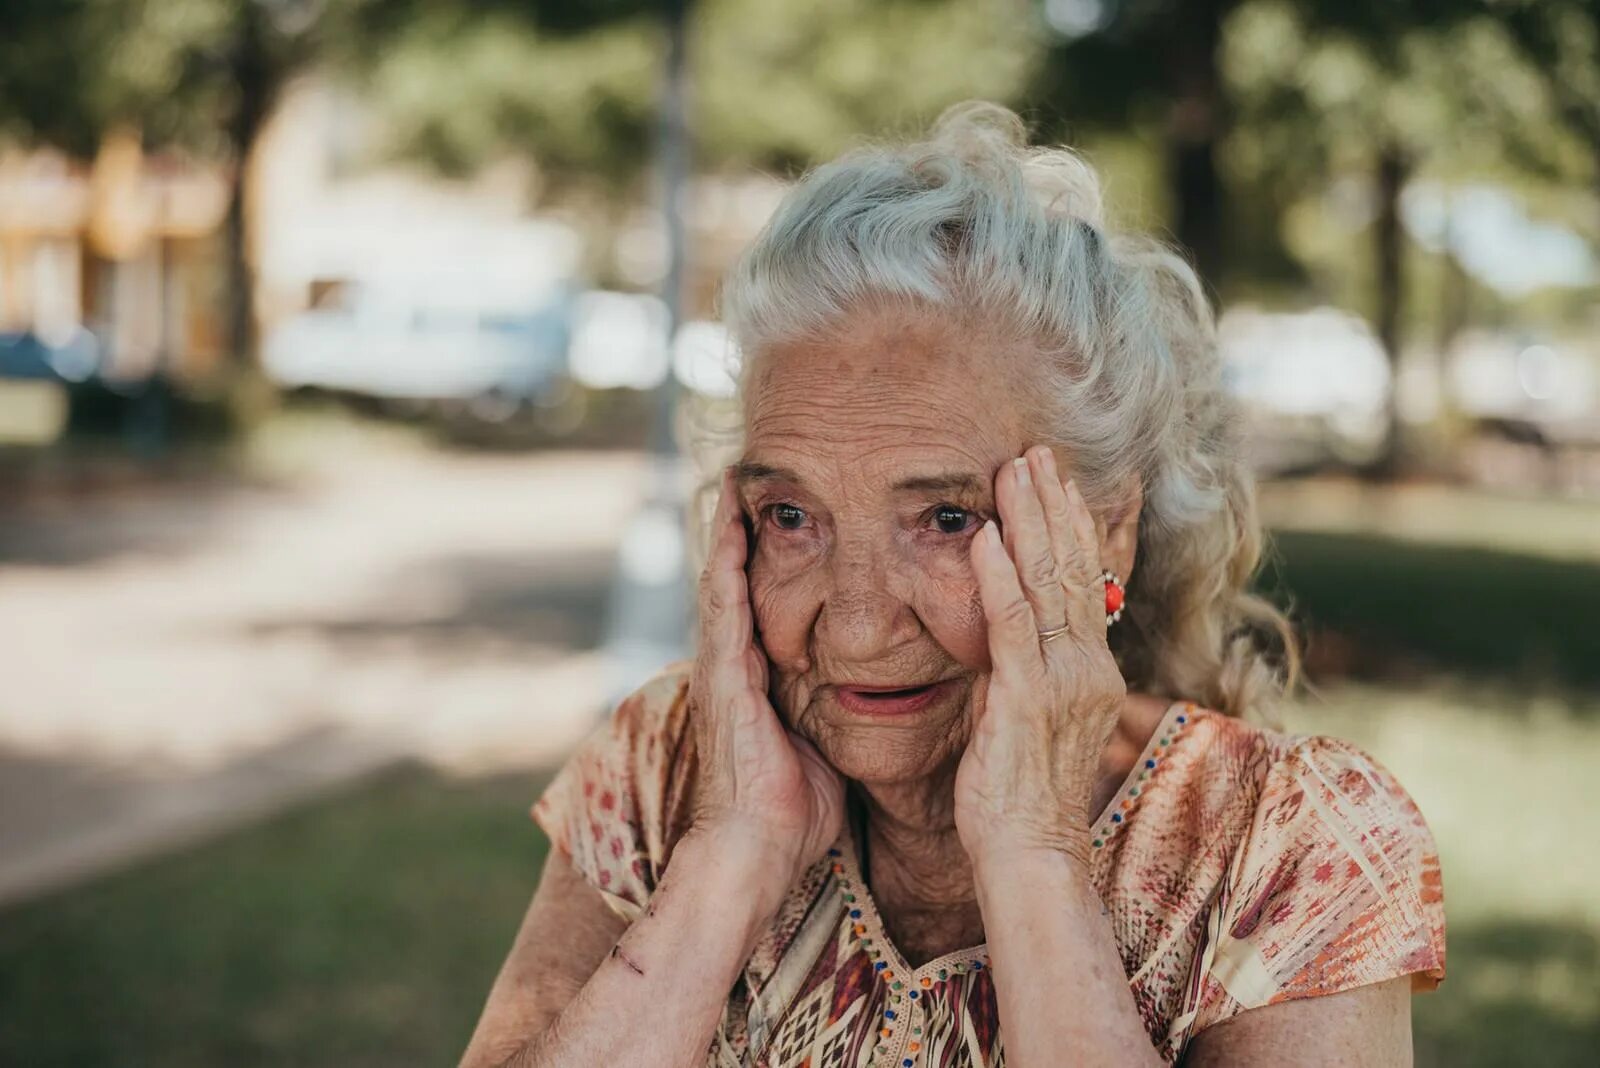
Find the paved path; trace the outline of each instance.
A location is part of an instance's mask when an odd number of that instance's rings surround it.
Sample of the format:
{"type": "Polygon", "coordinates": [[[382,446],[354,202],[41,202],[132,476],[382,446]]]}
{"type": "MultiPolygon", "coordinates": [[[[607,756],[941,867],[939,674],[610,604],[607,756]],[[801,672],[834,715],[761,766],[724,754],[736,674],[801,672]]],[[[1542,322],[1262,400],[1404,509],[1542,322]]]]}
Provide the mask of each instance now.
{"type": "Polygon", "coordinates": [[[598,652],[618,532],[638,498],[647,468],[639,455],[587,453],[492,456],[442,453],[409,446],[328,458],[271,485],[163,487],[125,496],[15,508],[0,518],[0,902],[28,896],[251,818],[313,791],[408,757],[469,771],[546,765],[560,758],[592,724],[606,696],[598,652]]]}

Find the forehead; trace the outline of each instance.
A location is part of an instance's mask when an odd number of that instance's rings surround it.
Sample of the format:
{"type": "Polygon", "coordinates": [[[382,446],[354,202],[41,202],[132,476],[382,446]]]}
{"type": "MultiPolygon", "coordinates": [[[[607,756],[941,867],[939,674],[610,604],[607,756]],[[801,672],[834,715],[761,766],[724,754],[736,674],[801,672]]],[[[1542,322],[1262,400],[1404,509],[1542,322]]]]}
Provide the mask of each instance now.
{"type": "Polygon", "coordinates": [[[789,468],[818,477],[869,481],[902,480],[907,476],[968,472],[985,476],[1026,447],[1022,387],[1024,359],[1019,346],[972,322],[963,322],[934,310],[891,307],[853,313],[825,337],[778,345],[760,354],[745,396],[746,460],[789,468]]]}

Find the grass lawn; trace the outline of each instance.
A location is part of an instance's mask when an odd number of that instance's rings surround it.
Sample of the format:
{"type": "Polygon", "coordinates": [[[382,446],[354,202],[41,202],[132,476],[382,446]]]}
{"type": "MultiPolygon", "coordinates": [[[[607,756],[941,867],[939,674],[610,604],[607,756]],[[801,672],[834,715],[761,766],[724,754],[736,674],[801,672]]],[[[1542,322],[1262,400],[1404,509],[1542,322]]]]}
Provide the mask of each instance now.
{"type": "MultiPolygon", "coordinates": [[[[444,1065],[457,1057],[532,888],[546,843],[523,813],[539,784],[530,777],[456,781],[413,767],[231,837],[55,898],[0,914],[0,1062],[9,1066],[444,1065]]],[[[1600,715],[1531,702],[1508,708],[1504,694],[1456,686],[1402,690],[1353,684],[1335,687],[1291,716],[1292,727],[1350,737],[1381,755],[1418,798],[1441,844],[1450,914],[1448,977],[1441,989],[1414,1002],[1419,1065],[1590,1064],[1600,1039],[1600,860],[1582,844],[1600,840],[1600,816],[1590,804],[1593,754],[1600,752],[1600,715]]]]}
{"type": "MultiPolygon", "coordinates": [[[[410,767],[201,848],[0,915],[0,1065],[107,1065],[445,1065],[457,1058],[535,881],[547,845],[525,814],[540,785],[532,776],[462,781],[410,767]]],[[[1600,566],[1477,548],[1429,548],[1375,536],[1293,533],[1280,536],[1277,577],[1320,636],[1320,664],[1382,670],[1329,683],[1291,712],[1291,728],[1351,737],[1394,770],[1420,803],[1440,843],[1449,916],[1448,973],[1444,987],[1415,1001],[1418,1062],[1423,1065],[1590,1065],[1600,1044],[1600,829],[1594,769],[1600,750],[1600,653],[1593,612],[1600,603],[1600,566]]]]}
{"type": "Polygon", "coordinates": [[[0,1064],[22,1066],[375,1066],[446,1065],[457,1059],[541,867],[547,843],[525,814],[539,784],[528,776],[462,782],[410,767],[222,840],[50,899],[0,913],[0,1064]]]}

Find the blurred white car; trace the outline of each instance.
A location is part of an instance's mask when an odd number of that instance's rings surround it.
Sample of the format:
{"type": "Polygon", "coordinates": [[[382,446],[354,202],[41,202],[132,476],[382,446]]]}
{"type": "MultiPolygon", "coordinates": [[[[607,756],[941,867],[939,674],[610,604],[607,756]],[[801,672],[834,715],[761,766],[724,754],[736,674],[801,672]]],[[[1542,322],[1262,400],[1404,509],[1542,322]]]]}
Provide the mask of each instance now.
{"type": "Polygon", "coordinates": [[[1246,307],[1228,309],[1217,324],[1226,387],[1241,401],[1250,423],[1253,451],[1258,469],[1281,470],[1334,462],[1359,464],[1374,458],[1384,445],[1392,374],[1385,352],[1364,319],[1329,307],[1298,313],[1268,313],[1246,307]]]}
{"type": "Polygon", "coordinates": [[[1578,344],[1538,340],[1490,331],[1465,333],[1453,348],[1448,365],[1448,387],[1454,408],[1483,426],[1509,436],[1551,445],[1600,443],[1600,364],[1578,344]]]}
{"type": "Polygon", "coordinates": [[[459,288],[391,288],[353,284],[340,288],[338,298],[288,320],[269,335],[263,347],[263,365],[270,378],[284,388],[313,387],[368,397],[417,403],[466,402],[479,418],[505,419],[528,403],[536,403],[566,388],[566,360],[570,329],[570,298],[560,292],[539,305],[520,307],[478,300],[459,288]]]}

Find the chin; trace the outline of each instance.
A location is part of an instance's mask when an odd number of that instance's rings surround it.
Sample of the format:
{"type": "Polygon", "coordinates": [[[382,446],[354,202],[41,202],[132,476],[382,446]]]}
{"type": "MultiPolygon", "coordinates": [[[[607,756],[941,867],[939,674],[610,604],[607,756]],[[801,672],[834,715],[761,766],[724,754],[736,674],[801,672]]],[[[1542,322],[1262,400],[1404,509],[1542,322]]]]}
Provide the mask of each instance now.
{"type": "Polygon", "coordinates": [[[970,689],[961,687],[941,700],[910,715],[871,715],[845,708],[824,690],[816,693],[796,717],[785,716],[800,734],[813,743],[825,759],[845,778],[866,784],[896,784],[923,780],[954,768],[970,736],[970,689]]]}

